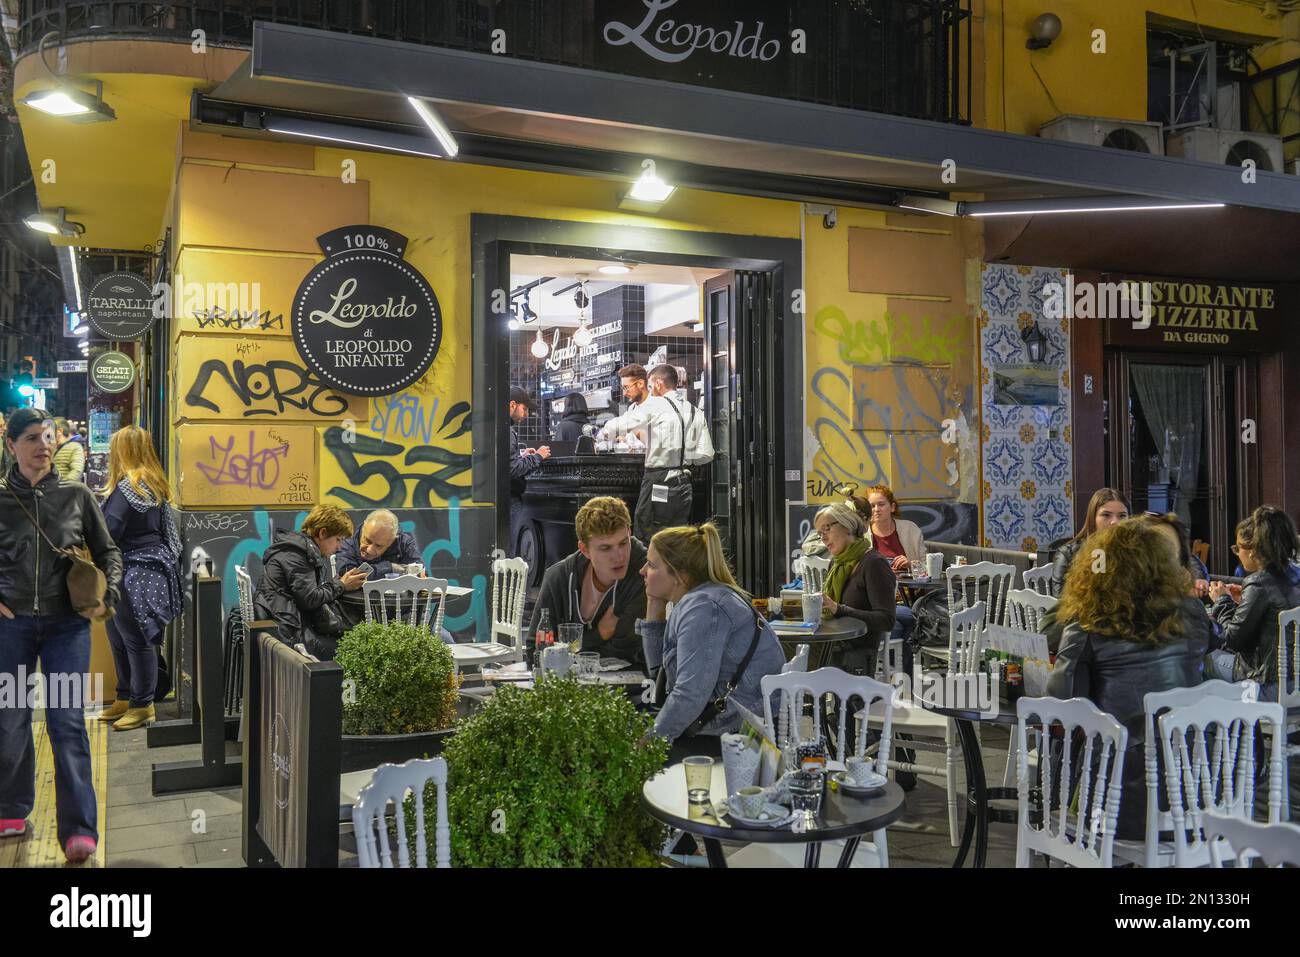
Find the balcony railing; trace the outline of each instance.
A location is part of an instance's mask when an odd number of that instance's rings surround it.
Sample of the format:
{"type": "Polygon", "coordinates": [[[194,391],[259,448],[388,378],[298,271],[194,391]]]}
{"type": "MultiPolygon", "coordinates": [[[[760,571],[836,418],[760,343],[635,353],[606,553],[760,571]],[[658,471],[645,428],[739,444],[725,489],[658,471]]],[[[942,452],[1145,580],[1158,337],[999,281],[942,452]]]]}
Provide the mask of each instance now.
{"type": "Polygon", "coordinates": [[[203,30],[206,43],[219,46],[250,46],[254,21],[273,22],[490,54],[495,40],[504,37],[508,56],[580,68],[672,79],[679,82],[952,123],[970,122],[971,32],[967,0],[803,0],[799,2],[694,0],[662,11],[656,26],[673,16],[679,26],[698,19],[718,33],[733,28],[735,20],[763,24],[763,39],[780,38],[785,53],[768,63],[702,53],[670,68],[628,45],[611,46],[605,38],[605,24],[614,19],[635,26],[648,9],[632,0],[169,0],[22,0],[19,40],[23,52],[31,52],[47,32],[57,29],[66,41],[102,36],[165,38],[191,43],[194,30],[203,30]],[[794,52],[792,31],[805,31],[807,52],[794,52]]]}

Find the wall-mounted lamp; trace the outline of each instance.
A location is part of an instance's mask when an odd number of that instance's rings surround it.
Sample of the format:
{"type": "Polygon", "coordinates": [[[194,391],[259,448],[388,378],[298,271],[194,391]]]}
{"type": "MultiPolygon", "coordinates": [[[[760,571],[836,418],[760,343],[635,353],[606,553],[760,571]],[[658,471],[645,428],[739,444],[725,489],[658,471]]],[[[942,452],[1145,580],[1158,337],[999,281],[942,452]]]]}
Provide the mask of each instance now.
{"type": "Polygon", "coordinates": [[[60,37],[59,31],[51,31],[42,37],[38,50],[40,61],[56,84],[53,88],[39,90],[29,94],[18,102],[48,114],[77,123],[86,123],[116,120],[115,112],[103,99],[103,82],[98,80],[84,81],[93,85],[95,92],[91,93],[78,88],[71,77],[57,72],[51,68],[45,58],[46,45],[60,37]]]}
{"type": "Polygon", "coordinates": [[[77,237],[86,231],[84,225],[78,222],[69,221],[66,216],[66,210],[63,206],[54,211],[37,212],[25,217],[24,223],[33,230],[51,235],[58,235],[66,237],[77,237]]]}
{"type": "Polygon", "coordinates": [[[1021,337],[1024,342],[1029,361],[1035,364],[1044,364],[1048,339],[1041,330],[1036,319],[1021,331],[1021,337]]]}
{"type": "Polygon", "coordinates": [[[1029,29],[1030,37],[1026,43],[1026,47],[1031,50],[1040,50],[1048,47],[1060,36],[1062,29],[1062,21],[1055,13],[1042,13],[1034,20],[1029,29]]]}

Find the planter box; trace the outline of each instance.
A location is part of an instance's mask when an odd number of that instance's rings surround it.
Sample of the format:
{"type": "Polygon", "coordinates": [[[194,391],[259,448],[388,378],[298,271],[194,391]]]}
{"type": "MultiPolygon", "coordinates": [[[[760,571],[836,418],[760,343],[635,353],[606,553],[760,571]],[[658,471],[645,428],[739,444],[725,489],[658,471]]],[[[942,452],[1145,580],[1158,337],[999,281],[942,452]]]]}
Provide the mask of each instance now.
{"type": "MultiPolygon", "coordinates": [[[[454,727],[431,732],[396,735],[342,735],[341,772],[346,773],[375,768],[384,763],[401,764],[408,760],[438,756],[455,731],[454,727]]],[[[461,694],[456,701],[457,721],[470,716],[483,705],[480,700],[461,694]]]]}

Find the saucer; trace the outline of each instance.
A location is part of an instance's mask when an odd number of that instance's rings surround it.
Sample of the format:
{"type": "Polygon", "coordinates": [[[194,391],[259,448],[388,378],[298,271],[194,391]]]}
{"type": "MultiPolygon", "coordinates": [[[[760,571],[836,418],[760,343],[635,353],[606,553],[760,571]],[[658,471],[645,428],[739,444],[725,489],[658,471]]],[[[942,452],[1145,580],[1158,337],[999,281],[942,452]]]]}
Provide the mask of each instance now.
{"type": "Polygon", "coordinates": [[[869,783],[864,785],[856,784],[845,771],[831,773],[830,777],[847,793],[860,796],[872,796],[883,792],[887,783],[887,778],[877,772],[873,772],[869,783]]]}
{"type": "Polygon", "coordinates": [[[727,815],[732,822],[745,827],[762,828],[778,828],[789,824],[795,816],[793,812],[781,805],[769,802],[764,807],[759,818],[749,818],[741,816],[737,810],[733,809],[728,802],[727,807],[727,815]]]}

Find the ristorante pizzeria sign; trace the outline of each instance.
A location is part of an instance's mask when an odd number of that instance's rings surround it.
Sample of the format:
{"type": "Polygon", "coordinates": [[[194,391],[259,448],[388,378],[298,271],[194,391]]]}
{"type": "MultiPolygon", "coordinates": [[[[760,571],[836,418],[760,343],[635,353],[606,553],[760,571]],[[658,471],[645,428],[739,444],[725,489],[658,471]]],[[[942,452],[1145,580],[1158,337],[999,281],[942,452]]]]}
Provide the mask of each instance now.
{"type": "Polygon", "coordinates": [[[392,394],[416,382],[429,369],[440,347],[442,319],[437,297],[421,273],[403,259],[408,239],[392,230],[366,225],[339,228],[317,238],[326,258],[306,275],[295,296],[291,323],[293,339],[305,364],[327,383],[342,392],[361,395],[392,394]]]}
{"type": "Polygon", "coordinates": [[[1192,350],[1221,350],[1270,351],[1280,346],[1282,318],[1276,286],[1159,279],[1124,280],[1117,283],[1128,291],[1128,298],[1135,306],[1131,319],[1108,319],[1106,340],[1111,344],[1192,350]]]}

